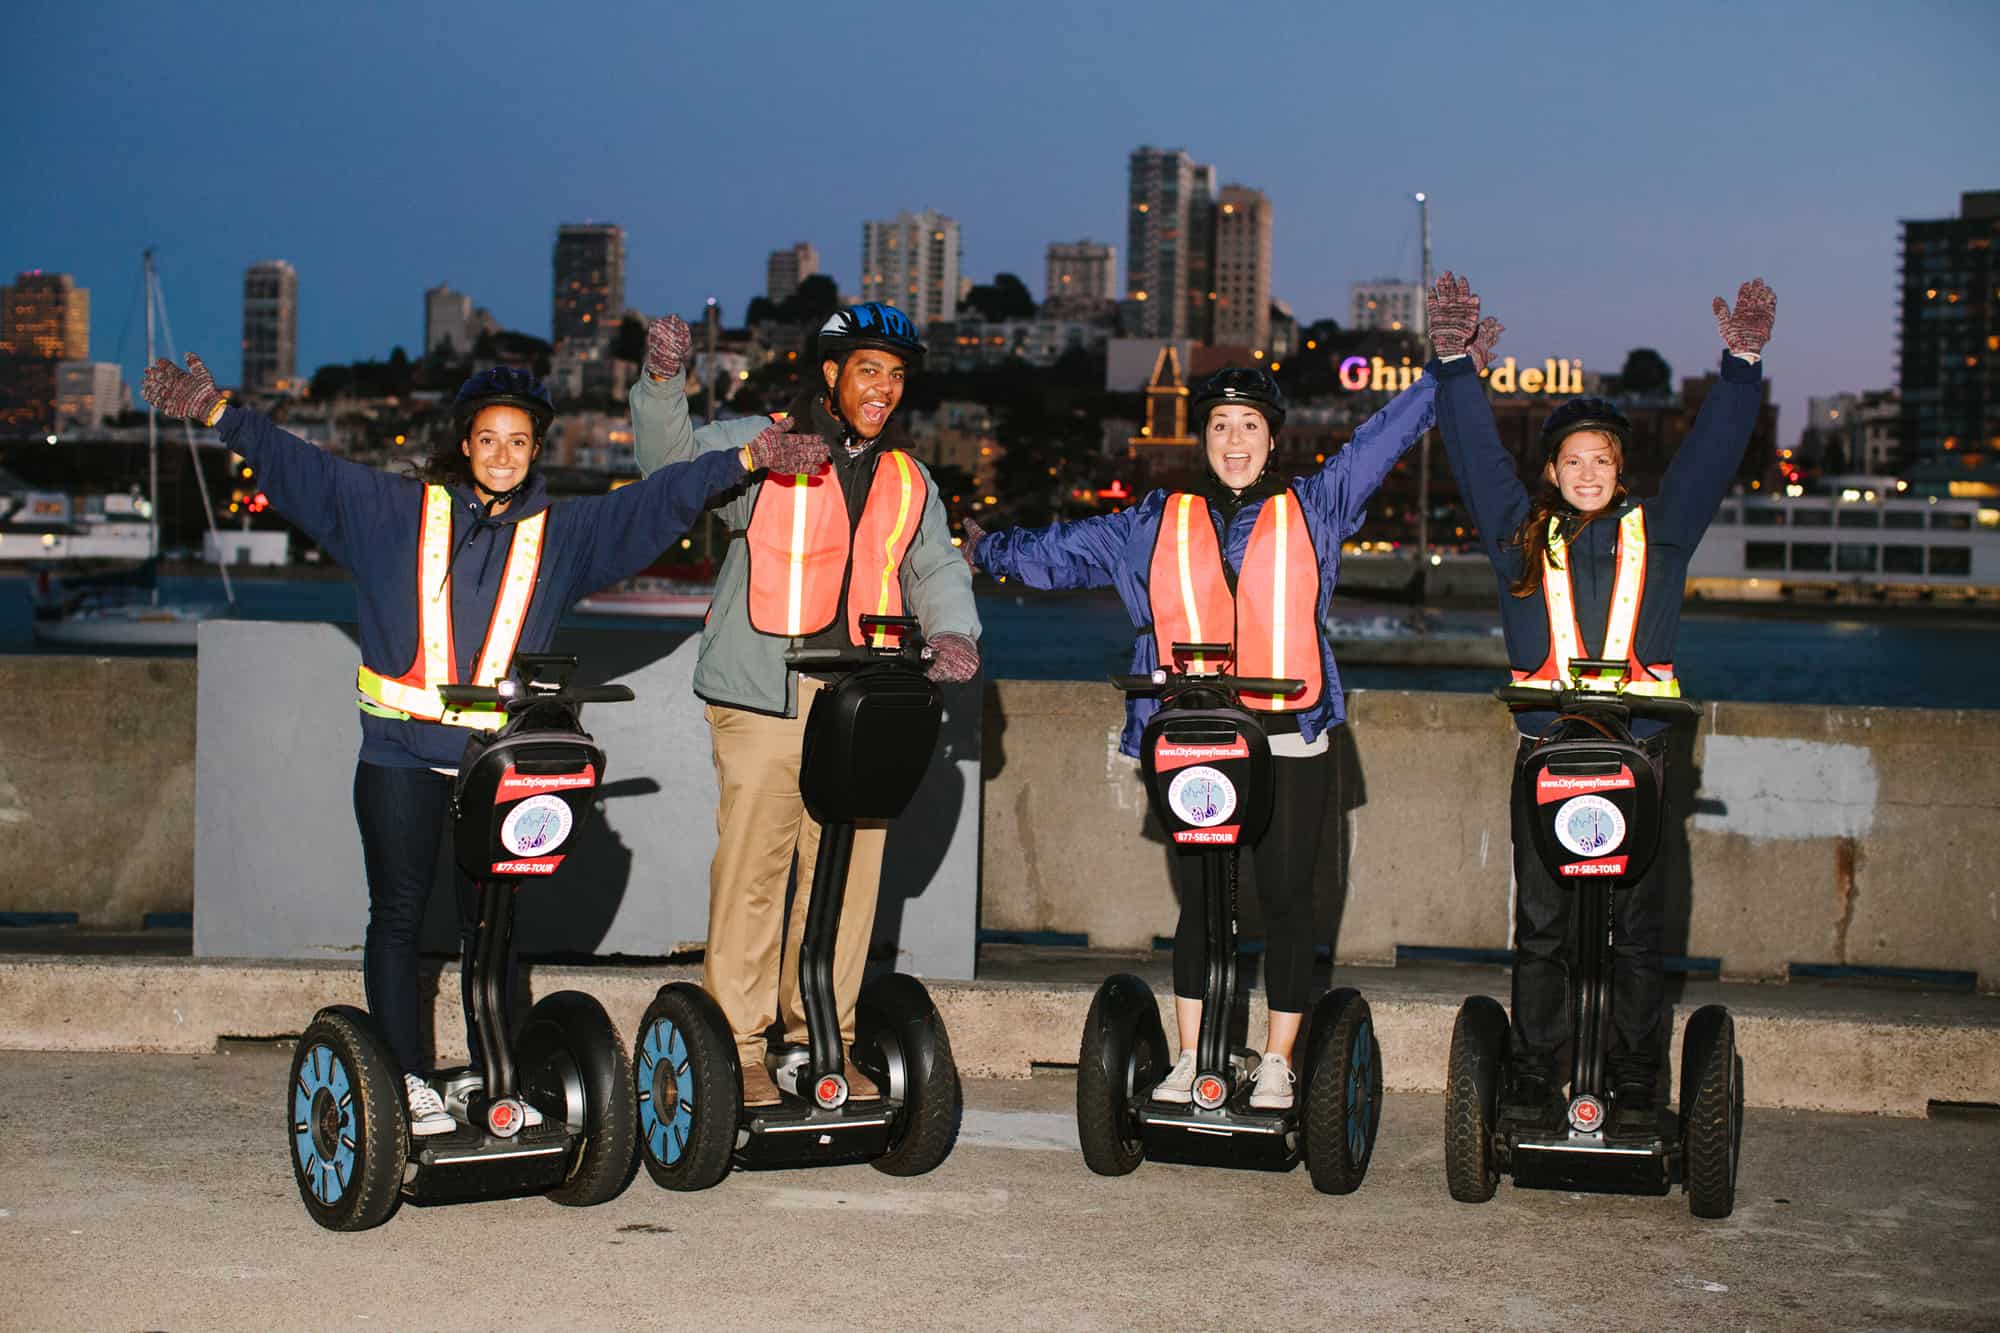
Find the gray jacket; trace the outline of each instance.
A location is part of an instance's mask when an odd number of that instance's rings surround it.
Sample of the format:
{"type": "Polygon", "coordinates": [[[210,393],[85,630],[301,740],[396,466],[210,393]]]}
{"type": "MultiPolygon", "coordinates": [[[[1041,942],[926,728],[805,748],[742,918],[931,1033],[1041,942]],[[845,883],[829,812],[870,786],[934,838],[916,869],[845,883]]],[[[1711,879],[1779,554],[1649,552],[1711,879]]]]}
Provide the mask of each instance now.
{"type": "MultiPolygon", "coordinates": [[[[716,594],[701,636],[693,684],[697,695],[712,703],[790,717],[797,715],[796,675],[784,662],[785,651],[803,641],[759,633],[748,623],[748,553],[743,543],[731,541],[718,573],[716,594]]],[[[919,461],[928,494],[919,529],[900,566],[900,579],[906,612],[917,617],[926,636],[949,632],[977,639],[980,632],[969,567],[953,542],[935,481],[919,461]]],[[[629,395],[638,464],[643,475],[707,452],[744,447],[771,423],[767,417],[756,416],[715,422],[696,431],[691,424],[683,383],[677,378],[661,384],[642,374],[629,395]]],[[[758,492],[756,478],[716,509],[732,533],[746,531],[758,492]]]]}

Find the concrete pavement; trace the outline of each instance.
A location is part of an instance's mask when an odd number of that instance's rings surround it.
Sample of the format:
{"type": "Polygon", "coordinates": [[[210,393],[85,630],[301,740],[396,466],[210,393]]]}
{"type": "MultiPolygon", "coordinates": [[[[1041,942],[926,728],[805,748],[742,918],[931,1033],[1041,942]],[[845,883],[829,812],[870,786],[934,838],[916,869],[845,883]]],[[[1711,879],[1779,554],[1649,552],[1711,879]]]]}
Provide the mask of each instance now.
{"type": "Polygon", "coordinates": [[[733,1177],[704,1195],[667,1195],[642,1177],[610,1205],[574,1212],[534,1199],[401,1211],[378,1231],[343,1237],[313,1227],[296,1198],[280,1127],[287,1052],[277,1044],[196,1056],[0,1053],[0,1325],[9,1328],[744,1328],[809,1325],[899,1328],[1320,1327],[1344,1318],[1370,1328],[1994,1328],[2000,1298],[2000,1119],[1902,1120],[1766,1110],[1749,1113],[1737,1213],[1725,1222],[1695,1222],[1680,1195],[1650,1199],[1514,1190],[1476,1208],[1450,1202],[1443,1183],[1440,1098],[1390,1095],[1374,1169],[1352,1197],[1319,1196],[1301,1171],[1275,1176],[1148,1164],[1123,1180],[1092,1177],[1074,1151],[1069,1076],[967,1084],[969,1111],[958,1151],[932,1176],[896,1181],[863,1167],[733,1177]]]}

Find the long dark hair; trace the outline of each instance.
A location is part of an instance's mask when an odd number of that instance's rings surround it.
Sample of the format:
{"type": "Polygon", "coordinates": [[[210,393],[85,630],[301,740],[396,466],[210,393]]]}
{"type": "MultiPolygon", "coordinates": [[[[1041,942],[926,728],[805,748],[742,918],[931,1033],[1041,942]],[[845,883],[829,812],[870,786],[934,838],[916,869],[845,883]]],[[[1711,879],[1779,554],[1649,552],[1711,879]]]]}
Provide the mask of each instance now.
{"type": "MultiPolygon", "coordinates": [[[[432,428],[432,448],[417,466],[417,478],[428,485],[474,485],[470,460],[462,446],[469,439],[470,431],[479,411],[490,404],[474,404],[470,411],[456,413],[432,428]]],[[[532,469],[545,442],[546,431],[536,422],[533,437],[532,469]]]]}
{"type": "MultiPolygon", "coordinates": [[[[1518,599],[1533,596],[1542,589],[1545,561],[1549,552],[1548,532],[1551,518],[1567,519],[1579,512],[1564,499],[1558,485],[1545,472],[1532,495],[1529,512],[1507,543],[1522,552],[1522,572],[1509,586],[1509,592],[1518,599]]],[[[1564,539],[1572,544],[1585,528],[1602,516],[1616,511],[1629,495],[1623,481],[1623,449],[1616,437],[1608,436],[1619,478],[1609,503],[1588,515],[1564,539]]]]}

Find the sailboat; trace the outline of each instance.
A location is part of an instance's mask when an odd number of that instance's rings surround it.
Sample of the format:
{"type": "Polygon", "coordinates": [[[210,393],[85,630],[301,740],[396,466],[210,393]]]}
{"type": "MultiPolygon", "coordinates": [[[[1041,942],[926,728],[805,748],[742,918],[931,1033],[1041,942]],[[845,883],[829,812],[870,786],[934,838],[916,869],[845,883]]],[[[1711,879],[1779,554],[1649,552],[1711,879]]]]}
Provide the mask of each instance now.
{"type": "MultiPolygon", "coordinates": [[[[148,558],[130,578],[88,580],[52,615],[38,615],[33,626],[36,639],[58,647],[194,648],[200,623],[228,616],[234,608],[234,595],[227,568],[218,561],[225,602],[162,602],[156,578],[160,549],[158,506],[159,482],[157,412],[148,403],[148,558]]],[[[150,367],[156,355],[155,317],[163,327],[171,354],[173,342],[153,261],[153,249],[143,251],[146,316],[146,364],[150,367]]],[[[216,532],[216,518],[201,475],[200,460],[191,425],[182,422],[193,465],[196,484],[211,533],[216,532]]]]}

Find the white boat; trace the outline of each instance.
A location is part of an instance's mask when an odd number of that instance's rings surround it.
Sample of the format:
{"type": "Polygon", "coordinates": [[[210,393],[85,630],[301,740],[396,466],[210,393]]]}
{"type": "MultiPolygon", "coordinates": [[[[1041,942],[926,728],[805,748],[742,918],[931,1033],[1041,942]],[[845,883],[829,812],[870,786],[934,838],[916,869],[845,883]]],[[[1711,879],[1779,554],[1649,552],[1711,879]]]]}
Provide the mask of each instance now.
{"type": "Polygon", "coordinates": [[[228,616],[230,608],[224,603],[151,605],[147,602],[83,607],[53,619],[35,621],[34,629],[37,639],[60,647],[95,647],[194,648],[199,624],[228,616]]]}
{"type": "Polygon", "coordinates": [[[714,583],[685,581],[650,575],[638,575],[583,598],[575,604],[574,610],[587,614],[614,615],[701,620],[705,618],[716,591],[714,583]]]}

